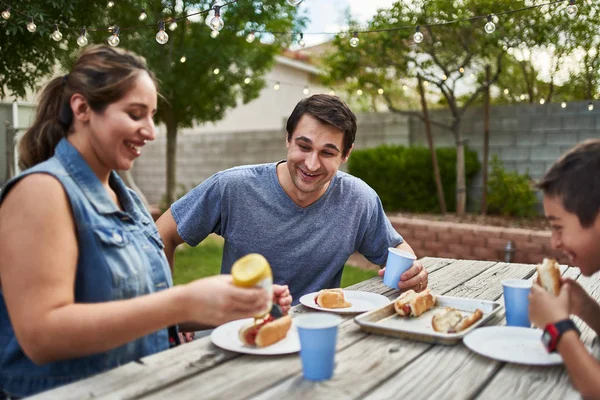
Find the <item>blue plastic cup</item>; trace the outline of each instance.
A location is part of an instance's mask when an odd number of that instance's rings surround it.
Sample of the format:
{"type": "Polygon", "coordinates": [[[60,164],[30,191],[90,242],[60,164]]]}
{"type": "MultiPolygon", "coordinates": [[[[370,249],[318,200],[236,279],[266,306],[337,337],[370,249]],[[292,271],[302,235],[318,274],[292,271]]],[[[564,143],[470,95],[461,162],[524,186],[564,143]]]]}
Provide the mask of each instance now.
{"type": "Polygon", "coordinates": [[[411,267],[416,258],[416,256],[412,253],[395,248],[390,247],[388,250],[388,256],[383,279],[383,283],[387,286],[394,289],[398,289],[398,285],[401,275],[411,267]]]}
{"type": "Polygon", "coordinates": [[[320,313],[312,313],[293,318],[298,329],[300,344],[300,353],[303,369],[303,374],[305,379],[313,381],[323,381],[331,378],[333,374],[338,326],[343,319],[338,315],[318,312],[320,313]]]}
{"type": "Polygon", "coordinates": [[[502,281],[506,314],[506,319],[507,325],[512,326],[531,327],[531,323],[529,319],[528,310],[529,301],[528,298],[532,285],[532,281],[517,279],[508,279],[502,281]]]}

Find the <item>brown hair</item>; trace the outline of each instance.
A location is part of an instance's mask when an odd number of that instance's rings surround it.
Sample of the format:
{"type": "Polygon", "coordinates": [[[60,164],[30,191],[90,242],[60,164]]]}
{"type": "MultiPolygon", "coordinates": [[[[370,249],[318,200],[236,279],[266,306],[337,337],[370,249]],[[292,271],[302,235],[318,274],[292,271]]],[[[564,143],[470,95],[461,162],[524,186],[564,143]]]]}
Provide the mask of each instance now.
{"type": "Polygon", "coordinates": [[[587,228],[594,224],[600,210],[600,139],[589,139],[577,145],[562,156],[546,173],[536,185],[543,191],[545,196],[555,197],[560,199],[565,210],[576,215],[582,227],[587,228]]]}
{"type": "Polygon", "coordinates": [[[24,170],[44,161],[53,156],[54,150],[60,139],[67,136],[72,128],[73,114],[70,104],[70,100],[73,94],[78,93],[85,97],[91,109],[97,113],[102,113],[108,105],[117,101],[124,97],[134,84],[140,72],[145,70],[154,81],[154,75],[148,70],[145,59],[131,52],[125,50],[102,45],[87,47],[80,55],[69,74],[52,79],[43,90],[40,96],[33,125],[27,130],[19,144],[19,167],[24,170]]]}
{"type": "Polygon", "coordinates": [[[288,143],[290,141],[299,121],[304,114],[310,115],[325,124],[331,125],[342,131],[344,135],[342,155],[343,157],[347,156],[354,142],[357,128],[356,117],[345,102],[335,96],[320,94],[316,94],[300,101],[296,106],[289,118],[286,125],[288,143]]]}

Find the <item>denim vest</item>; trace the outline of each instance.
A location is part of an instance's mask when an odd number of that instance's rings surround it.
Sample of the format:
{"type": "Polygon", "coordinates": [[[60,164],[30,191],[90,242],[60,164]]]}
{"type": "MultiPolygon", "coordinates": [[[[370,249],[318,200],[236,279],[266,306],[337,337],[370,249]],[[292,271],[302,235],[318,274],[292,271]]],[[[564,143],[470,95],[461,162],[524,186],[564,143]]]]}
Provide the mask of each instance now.
{"type": "MultiPolygon", "coordinates": [[[[167,260],[163,252],[164,247],[154,222],[135,193],[127,188],[115,172],[111,172],[109,181],[125,211],[119,210],[97,177],[78,152],[66,139],[62,139],[56,147],[54,156],[48,160],[31,168],[7,183],[0,196],[0,203],[16,182],[29,174],[44,173],[51,175],[60,181],[69,199],[75,224],[79,251],[74,285],[75,303],[94,303],[133,298],[142,295],[163,290],[172,286],[172,280],[167,260]]],[[[167,328],[163,329],[114,349],[94,355],[39,365],[34,364],[24,353],[16,338],[10,322],[3,294],[0,289],[0,391],[15,396],[27,396],[78,380],[161,351],[169,347],[167,328]]]]}

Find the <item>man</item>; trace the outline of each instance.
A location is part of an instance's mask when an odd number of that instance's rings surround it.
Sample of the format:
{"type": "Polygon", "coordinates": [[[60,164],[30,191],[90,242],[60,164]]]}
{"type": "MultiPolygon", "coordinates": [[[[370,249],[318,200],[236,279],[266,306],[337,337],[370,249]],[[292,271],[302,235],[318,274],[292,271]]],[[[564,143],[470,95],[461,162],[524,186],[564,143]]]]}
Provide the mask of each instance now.
{"type": "MultiPolygon", "coordinates": [[[[538,185],[544,192],[544,209],[552,230],[552,246],[563,251],[569,258],[571,264],[579,267],[583,276],[590,276],[600,270],[600,140],[588,140],[575,147],[561,157],[546,174],[538,185]]],[[[600,306],[575,280],[563,279],[559,296],[554,297],[536,284],[531,288],[529,309],[530,319],[537,326],[545,329],[545,343],[550,351],[557,351],[561,354],[573,384],[584,398],[600,398],[600,365],[589,353],[579,338],[579,332],[569,318],[571,314],[578,316],[596,333],[600,335],[600,306]]]]}
{"type": "MultiPolygon", "coordinates": [[[[325,288],[339,287],[344,263],[357,250],[372,262],[381,265],[385,264],[389,247],[396,247],[414,253],[412,249],[394,229],[385,214],[377,194],[361,180],[339,171],[339,167],[348,160],[353,147],[356,130],[356,117],[345,103],[335,96],[315,95],[298,102],[287,123],[287,159],[276,163],[236,167],[217,173],[199,185],[175,203],[157,222],[169,261],[173,266],[174,248],[184,241],[194,247],[213,231],[225,238],[222,272],[227,274],[235,261],[246,254],[256,252],[266,257],[272,267],[275,283],[288,285],[295,303],[305,294],[325,288]]],[[[428,274],[420,262],[416,261],[401,278],[400,289],[426,289],[428,274]]]]}

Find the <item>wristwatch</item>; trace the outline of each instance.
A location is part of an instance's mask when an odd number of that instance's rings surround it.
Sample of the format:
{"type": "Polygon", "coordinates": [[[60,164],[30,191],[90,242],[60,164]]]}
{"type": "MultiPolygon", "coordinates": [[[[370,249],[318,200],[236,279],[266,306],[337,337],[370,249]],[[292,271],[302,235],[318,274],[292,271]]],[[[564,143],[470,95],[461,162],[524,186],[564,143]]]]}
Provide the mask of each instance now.
{"type": "Polygon", "coordinates": [[[566,319],[555,323],[551,323],[547,324],[543,332],[542,337],[542,342],[549,353],[556,352],[557,346],[561,338],[564,333],[570,330],[574,330],[580,336],[580,332],[575,323],[570,319],[566,319]]]}

